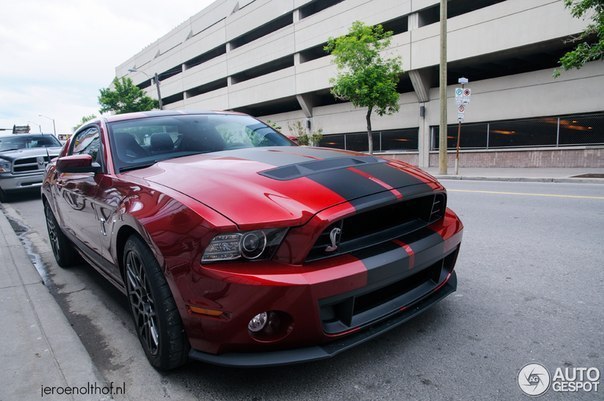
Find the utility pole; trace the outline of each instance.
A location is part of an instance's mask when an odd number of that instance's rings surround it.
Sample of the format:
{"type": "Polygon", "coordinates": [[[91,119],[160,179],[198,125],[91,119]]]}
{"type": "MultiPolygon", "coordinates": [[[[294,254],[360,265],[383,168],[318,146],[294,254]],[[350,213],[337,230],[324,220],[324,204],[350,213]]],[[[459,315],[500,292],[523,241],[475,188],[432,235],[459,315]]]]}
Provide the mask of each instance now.
{"type": "Polygon", "coordinates": [[[439,87],[440,93],[440,114],[439,137],[439,174],[444,175],[448,175],[447,160],[447,0],[440,0],[440,77],[439,79],[440,83],[439,87]]]}

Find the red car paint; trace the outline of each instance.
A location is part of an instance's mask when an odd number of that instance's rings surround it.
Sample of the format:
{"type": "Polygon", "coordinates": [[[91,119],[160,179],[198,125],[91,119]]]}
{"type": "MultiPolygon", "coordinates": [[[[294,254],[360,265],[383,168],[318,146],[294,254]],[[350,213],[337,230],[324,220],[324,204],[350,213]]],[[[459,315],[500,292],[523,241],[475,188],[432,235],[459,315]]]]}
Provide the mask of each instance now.
{"type": "MultiPolygon", "coordinates": [[[[198,115],[181,112],[163,112],[112,116],[93,121],[78,132],[94,126],[100,133],[101,152],[98,158],[104,170],[99,173],[63,173],[50,166],[42,189],[44,202],[49,204],[61,228],[87,260],[118,288],[125,292],[122,259],[124,240],[134,233],[143,239],[162,268],[177,306],[195,358],[228,365],[271,365],[304,361],[293,356],[266,363],[249,355],[268,355],[277,350],[300,350],[332,343],[384,321],[439,292],[455,275],[453,267],[461,239],[463,226],[455,213],[447,209],[440,218],[413,234],[386,240],[355,252],[322,256],[315,260],[308,257],[320,235],[331,225],[356,214],[378,210],[382,206],[440,193],[446,201],[444,188],[425,172],[402,162],[363,159],[364,155],[339,150],[281,146],[226,150],[162,160],[148,167],[120,172],[116,145],[110,132],[113,123],[142,120],[163,116],[181,117],[198,115]],[[341,331],[331,332],[321,314],[330,312],[329,302],[334,299],[334,310],[341,307],[337,298],[351,294],[351,299],[379,298],[380,288],[405,288],[405,277],[435,264],[434,260],[443,260],[442,275],[431,287],[410,303],[394,305],[387,313],[379,313],[358,325],[351,324],[341,331]],[[241,260],[200,263],[205,250],[216,235],[265,228],[289,228],[285,237],[271,258],[257,261],[241,260]],[[263,311],[280,311],[287,327],[276,336],[254,336],[247,328],[250,318],[263,311]],[[221,355],[245,355],[249,362],[220,360],[221,355]],[[350,165],[323,168],[319,163],[339,160],[350,165]],[[379,247],[384,247],[389,262],[380,263],[379,247]],[[220,316],[200,315],[196,310],[220,311],[220,316]],[[392,260],[400,259],[400,272],[392,260]],[[396,186],[406,179],[412,184],[396,186]],[[292,165],[296,170],[287,176],[292,165]]],[[[70,157],[77,132],[65,147],[60,157],[70,157]]],[[[356,315],[352,319],[384,307],[380,304],[356,315]]],[[[402,294],[393,294],[384,305],[402,294]]],[[[428,286],[423,281],[416,286],[428,286]]]]}

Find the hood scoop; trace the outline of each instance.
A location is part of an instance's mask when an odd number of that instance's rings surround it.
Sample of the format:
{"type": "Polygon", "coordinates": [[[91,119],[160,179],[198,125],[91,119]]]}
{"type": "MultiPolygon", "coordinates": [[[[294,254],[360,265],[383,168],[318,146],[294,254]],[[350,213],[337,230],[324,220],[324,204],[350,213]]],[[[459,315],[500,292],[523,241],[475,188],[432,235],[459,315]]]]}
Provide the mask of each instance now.
{"type": "Polygon", "coordinates": [[[326,172],[332,170],[343,169],[351,167],[367,166],[372,164],[385,163],[386,160],[377,158],[372,156],[356,156],[354,157],[340,157],[321,160],[316,160],[292,164],[258,172],[261,175],[275,180],[286,181],[308,176],[313,174],[326,172]]]}

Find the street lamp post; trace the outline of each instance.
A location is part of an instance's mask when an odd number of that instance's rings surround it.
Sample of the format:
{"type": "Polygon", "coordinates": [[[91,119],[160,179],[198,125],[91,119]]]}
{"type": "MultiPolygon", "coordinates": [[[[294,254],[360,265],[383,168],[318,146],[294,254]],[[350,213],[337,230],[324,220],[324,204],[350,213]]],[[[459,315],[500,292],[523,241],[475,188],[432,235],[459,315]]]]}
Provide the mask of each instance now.
{"type": "Polygon", "coordinates": [[[159,109],[162,110],[163,108],[163,104],[160,89],[160,82],[159,80],[158,73],[154,73],[154,77],[150,77],[146,72],[142,71],[140,71],[136,68],[132,68],[127,70],[130,72],[138,72],[143,73],[146,77],[155,82],[157,91],[158,101],[159,105],[159,109]]]}
{"type": "Polygon", "coordinates": [[[39,128],[39,133],[42,134],[41,124],[40,126],[40,124],[29,121],[27,122],[30,124],[34,124],[38,126],[39,128]]]}
{"type": "Polygon", "coordinates": [[[41,114],[37,115],[40,117],[46,118],[52,120],[53,126],[53,131],[55,138],[57,135],[56,130],[55,119],[41,114]]]}

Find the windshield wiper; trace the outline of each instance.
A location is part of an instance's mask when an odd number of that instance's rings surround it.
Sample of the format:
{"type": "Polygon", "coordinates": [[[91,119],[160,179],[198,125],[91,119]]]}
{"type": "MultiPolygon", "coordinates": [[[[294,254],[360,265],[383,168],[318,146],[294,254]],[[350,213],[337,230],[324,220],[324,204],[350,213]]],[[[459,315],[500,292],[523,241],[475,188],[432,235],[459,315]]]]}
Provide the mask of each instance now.
{"type": "Polygon", "coordinates": [[[152,166],[158,162],[157,160],[153,160],[148,162],[136,164],[129,165],[122,167],[119,168],[120,172],[122,172],[139,169],[146,168],[152,166]]]}
{"type": "Polygon", "coordinates": [[[4,152],[9,151],[19,150],[21,148],[10,148],[8,149],[1,149],[0,152],[4,152]]]}

